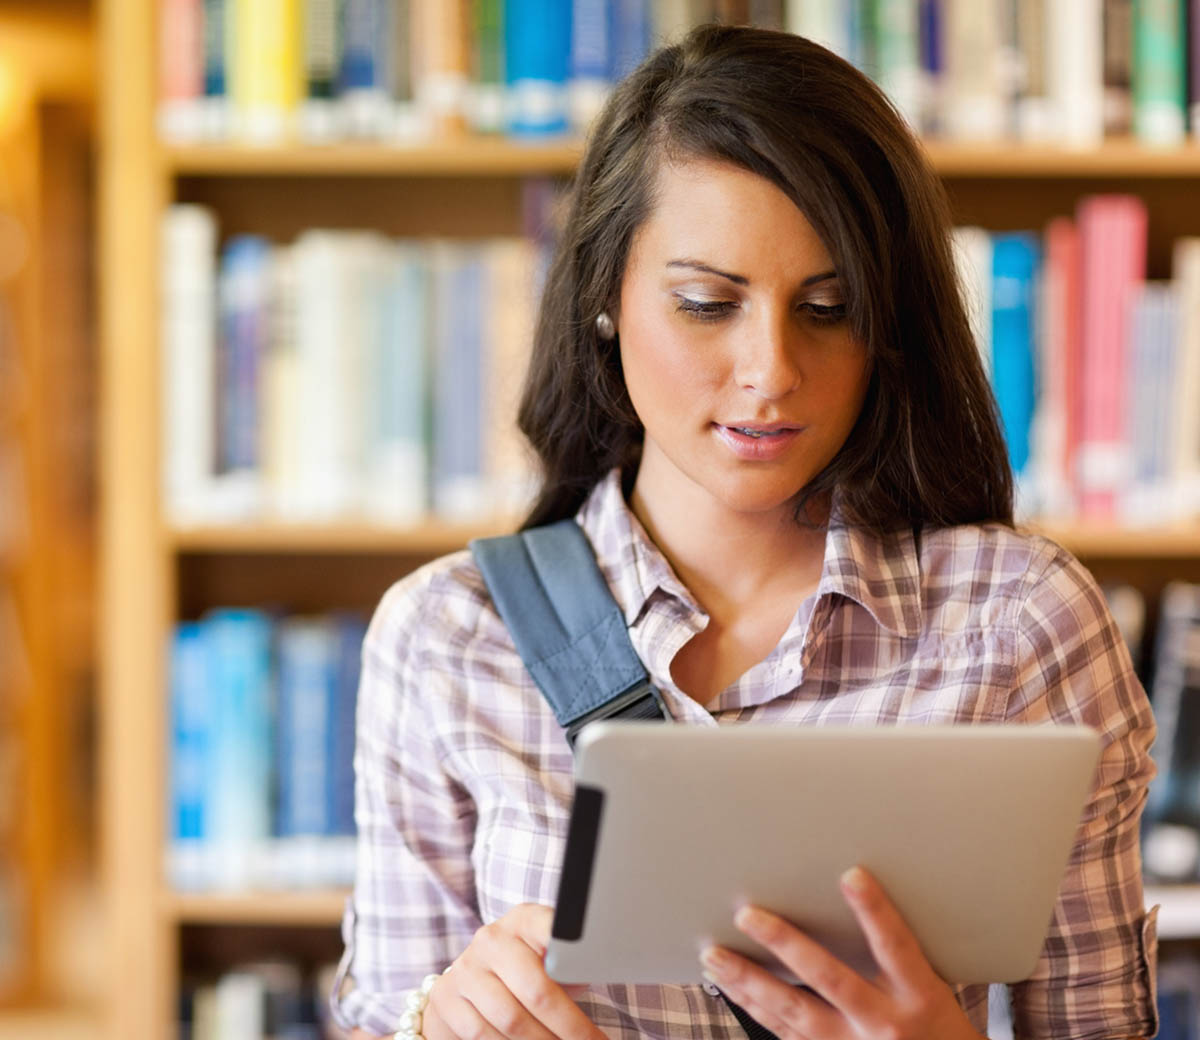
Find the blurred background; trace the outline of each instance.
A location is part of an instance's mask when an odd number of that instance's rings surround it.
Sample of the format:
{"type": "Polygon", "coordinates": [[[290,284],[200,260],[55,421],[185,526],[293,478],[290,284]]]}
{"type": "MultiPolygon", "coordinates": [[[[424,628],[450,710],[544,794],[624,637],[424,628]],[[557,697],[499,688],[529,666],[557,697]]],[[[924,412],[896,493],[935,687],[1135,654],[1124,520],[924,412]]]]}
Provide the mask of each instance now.
{"type": "MultiPolygon", "coordinates": [[[[542,281],[585,130],[614,82],[657,44],[705,21],[757,24],[815,37],[873,76],[920,136],[951,200],[962,281],[1018,477],[1021,520],[1071,548],[1101,581],[1160,720],[1159,769],[1144,827],[1147,904],[1160,903],[1162,1037],[1200,1038],[1200,205],[1200,4],[1173,0],[0,0],[0,1038],[336,1038],[323,1010],[341,945],[338,927],[353,869],[351,752],[358,649],[367,617],[389,584],[426,560],[514,524],[534,477],[511,422],[542,281]]],[[[992,1036],[1012,1035],[998,987],[992,1036]]]]}

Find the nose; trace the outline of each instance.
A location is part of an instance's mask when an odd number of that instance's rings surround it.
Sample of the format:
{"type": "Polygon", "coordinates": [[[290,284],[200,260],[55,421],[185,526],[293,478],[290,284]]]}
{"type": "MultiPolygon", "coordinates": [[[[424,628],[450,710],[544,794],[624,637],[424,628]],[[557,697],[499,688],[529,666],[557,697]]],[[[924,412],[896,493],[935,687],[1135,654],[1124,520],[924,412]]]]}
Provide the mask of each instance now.
{"type": "Polygon", "coordinates": [[[739,340],[736,344],[735,377],[740,388],[768,400],[782,399],[794,391],[803,380],[798,361],[797,331],[788,309],[768,308],[762,312],[760,320],[744,323],[739,340]]]}

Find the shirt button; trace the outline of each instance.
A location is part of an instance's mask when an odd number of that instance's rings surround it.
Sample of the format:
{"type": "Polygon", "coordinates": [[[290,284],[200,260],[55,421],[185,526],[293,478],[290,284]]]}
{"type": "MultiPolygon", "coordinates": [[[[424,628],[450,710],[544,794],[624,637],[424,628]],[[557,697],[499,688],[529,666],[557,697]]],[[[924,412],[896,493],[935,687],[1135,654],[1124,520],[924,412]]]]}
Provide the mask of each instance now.
{"type": "Polygon", "coordinates": [[[715,984],[705,981],[702,986],[706,993],[714,997],[720,997],[720,990],[715,984]]]}

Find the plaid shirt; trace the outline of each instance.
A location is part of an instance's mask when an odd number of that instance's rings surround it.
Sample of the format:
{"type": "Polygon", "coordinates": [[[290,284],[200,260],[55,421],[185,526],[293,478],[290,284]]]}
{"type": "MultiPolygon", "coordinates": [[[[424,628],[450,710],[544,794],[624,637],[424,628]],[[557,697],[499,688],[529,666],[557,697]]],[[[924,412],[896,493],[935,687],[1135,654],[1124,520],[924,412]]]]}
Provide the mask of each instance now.
{"type": "MultiPolygon", "coordinates": [[[[874,536],[834,519],[827,533],[822,578],[774,650],[705,707],[686,696],[671,679],[671,659],[706,624],[705,614],[627,507],[615,471],[595,489],[577,516],[630,628],[631,639],[676,721],[708,727],[754,722],[794,725],[1025,722],[1086,723],[1102,734],[1103,753],[1040,960],[1031,979],[1010,988],[1016,1037],[1137,1038],[1154,1033],[1155,911],[1144,911],[1137,828],[1153,766],[1148,752],[1155,732],[1150,708],[1102,595],[1087,570],[1054,543],[993,524],[874,536]]],[[[466,947],[477,929],[523,902],[554,904],[572,796],[572,756],[562,730],[519,659],[468,552],[436,560],[394,585],[383,598],[366,637],[358,705],[356,766],[357,878],[342,926],[346,947],[331,1003],[337,1021],[383,1035],[396,1029],[406,994],[425,974],[442,970],[466,947]]],[[[745,1040],[740,1026],[711,986],[597,986],[577,998],[582,1009],[610,1038],[691,1037],[745,1040]]],[[[976,984],[955,990],[977,1030],[986,1032],[988,987],[976,984]]]]}

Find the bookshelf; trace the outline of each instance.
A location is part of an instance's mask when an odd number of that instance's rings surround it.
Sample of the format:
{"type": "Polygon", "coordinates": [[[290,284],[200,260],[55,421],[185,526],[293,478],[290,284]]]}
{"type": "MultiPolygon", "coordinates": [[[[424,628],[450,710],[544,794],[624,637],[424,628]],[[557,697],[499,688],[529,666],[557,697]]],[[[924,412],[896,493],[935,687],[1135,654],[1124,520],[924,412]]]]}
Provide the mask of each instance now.
{"type": "MultiPolygon", "coordinates": [[[[250,230],[285,239],[307,226],[376,226],[390,234],[492,234],[518,231],[521,177],[569,175],[581,154],[577,141],[532,145],[466,139],[411,146],[164,147],[155,137],[155,0],[102,0],[99,6],[102,73],[99,223],[103,457],[102,462],[102,777],[104,869],[113,970],[106,1035],[116,1038],[170,1036],[187,935],[198,928],[240,937],[247,929],[288,951],[291,930],[320,931],[327,949],[336,954],[344,891],[184,896],[164,889],[162,879],[166,637],[174,620],[220,603],[275,599],[299,609],[372,606],[390,582],[426,559],[462,546],[471,537],[504,529],[509,523],[449,526],[430,522],[400,529],[353,523],[320,526],[271,523],[172,528],[163,519],[160,502],[157,244],[159,216],[171,200],[202,202],[220,212],[225,234],[250,230]]],[[[1192,201],[1200,168],[1200,145],[1154,150],[1120,139],[1090,150],[930,143],[929,155],[946,180],[958,220],[1000,229],[1043,225],[1054,214],[1070,212],[1080,194],[1111,188],[1139,192],[1151,208],[1150,274],[1161,277],[1175,235],[1200,233],[1200,214],[1192,201]]],[[[1134,580],[1154,598],[1169,577],[1200,579],[1200,525],[1144,531],[1050,524],[1042,529],[1078,554],[1100,578],[1134,580]]],[[[1200,888],[1147,893],[1164,904],[1163,937],[1200,936],[1200,888]]]]}

